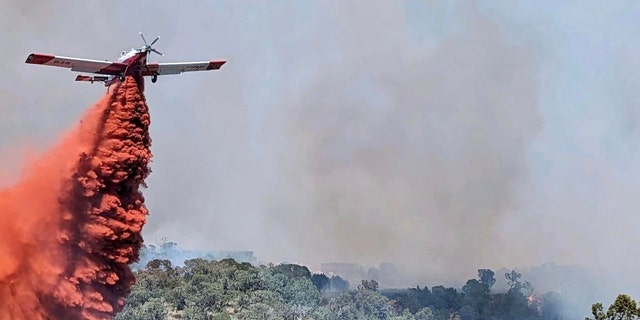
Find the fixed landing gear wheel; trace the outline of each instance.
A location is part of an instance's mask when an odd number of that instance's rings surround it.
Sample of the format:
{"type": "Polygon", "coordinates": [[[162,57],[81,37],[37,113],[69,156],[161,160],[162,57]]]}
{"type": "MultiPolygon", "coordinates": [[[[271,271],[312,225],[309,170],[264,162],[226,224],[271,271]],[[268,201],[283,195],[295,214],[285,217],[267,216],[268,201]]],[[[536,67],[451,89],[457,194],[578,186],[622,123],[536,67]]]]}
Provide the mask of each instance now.
{"type": "Polygon", "coordinates": [[[118,79],[122,82],[124,82],[125,78],[125,76],[123,75],[119,75],[118,79]]]}
{"type": "Polygon", "coordinates": [[[154,75],[151,80],[153,82],[151,83],[156,83],[157,81],[157,75],[154,75]]]}

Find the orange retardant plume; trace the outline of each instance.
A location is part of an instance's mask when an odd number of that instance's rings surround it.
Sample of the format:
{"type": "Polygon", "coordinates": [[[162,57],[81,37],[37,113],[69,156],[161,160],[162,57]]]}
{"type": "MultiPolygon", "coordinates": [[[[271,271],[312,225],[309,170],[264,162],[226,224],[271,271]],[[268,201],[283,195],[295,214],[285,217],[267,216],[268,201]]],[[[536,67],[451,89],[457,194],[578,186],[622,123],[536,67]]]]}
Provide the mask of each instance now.
{"type": "Polygon", "coordinates": [[[87,319],[110,319],[121,309],[135,279],[128,264],[137,261],[142,241],[141,232],[148,213],[140,190],[150,172],[149,165],[151,158],[149,132],[150,118],[143,93],[134,78],[128,76],[123,84],[113,84],[108,93],[88,111],[78,126],[64,137],[58,144],[27,166],[16,184],[0,191],[0,320],[87,319]]]}

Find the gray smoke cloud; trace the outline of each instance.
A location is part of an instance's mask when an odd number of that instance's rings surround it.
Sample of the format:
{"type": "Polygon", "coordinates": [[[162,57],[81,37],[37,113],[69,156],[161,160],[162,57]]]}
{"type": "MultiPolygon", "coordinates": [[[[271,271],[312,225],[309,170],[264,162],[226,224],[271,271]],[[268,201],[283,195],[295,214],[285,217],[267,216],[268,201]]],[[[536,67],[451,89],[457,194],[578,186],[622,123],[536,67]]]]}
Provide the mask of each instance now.
{"type": "Polygon", "coordinates": [[[330,16],[333,25],[323,30],[328,46],[336,47],[341,57],[315,74],[312,80],[296,95],[281,105],[282,125],[286,133],[286,148],[280,156],[287,192],[277,189],[274,198],[273,220],[285,224],[297,257],[313,262],[340,261],[376,264],[382,261],[390,261],[424,272],[443,271],[467,275],[476,266],[494,264],[503,252],[495,229],[496,223],[517,206],[518,189],[527,183],[526,150],[540,129],[534,59],[525,47],[511,44],[499,25],[483,16],[472,6],[464,8],[462,31],[444,38],[442,42],[429,47],[415,46],[406,36],[402,6],[384,5],[363,7],[344,4],[330,16]]]}

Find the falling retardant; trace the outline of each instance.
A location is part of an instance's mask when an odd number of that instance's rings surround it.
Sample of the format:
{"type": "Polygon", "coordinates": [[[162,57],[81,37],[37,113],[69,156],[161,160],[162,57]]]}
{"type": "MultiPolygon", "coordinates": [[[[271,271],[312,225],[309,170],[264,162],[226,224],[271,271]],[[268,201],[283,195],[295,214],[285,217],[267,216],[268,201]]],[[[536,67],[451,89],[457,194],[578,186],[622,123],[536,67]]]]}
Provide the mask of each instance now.
{"type": "Polygon", "coordinates": [[[86,113],[76,128],[69,132],[52,148],[26,166],[18,182],[0,191],[0,320],[83,319],[110,319],[121,309],[135,279],[128,265],[137,260],[142,241],[141,232],[148,213],[140,189],[151,170],[148,166],[151,159],[149,132],[150,119],[140,81],[128,76],[123,83],[113,84],[105,96],[86,113]]]}

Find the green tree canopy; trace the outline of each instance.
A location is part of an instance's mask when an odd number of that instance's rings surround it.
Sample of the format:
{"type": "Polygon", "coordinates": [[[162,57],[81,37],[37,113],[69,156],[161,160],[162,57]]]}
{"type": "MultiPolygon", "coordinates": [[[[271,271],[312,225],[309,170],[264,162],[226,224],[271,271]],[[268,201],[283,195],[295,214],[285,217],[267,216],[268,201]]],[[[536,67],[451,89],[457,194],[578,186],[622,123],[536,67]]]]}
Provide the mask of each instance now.
{"type": "Polygon", "coordinates": [[[610,305],[605,314],[602,303],[596,303],[592,305],[592,314],[594,318],[585,318],[585,320],[635,320],[640,319],[640,310],[637,305],[636,301],[626,294],[619,294],[612,305],[610,305]]]}

